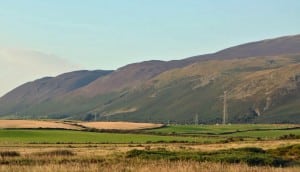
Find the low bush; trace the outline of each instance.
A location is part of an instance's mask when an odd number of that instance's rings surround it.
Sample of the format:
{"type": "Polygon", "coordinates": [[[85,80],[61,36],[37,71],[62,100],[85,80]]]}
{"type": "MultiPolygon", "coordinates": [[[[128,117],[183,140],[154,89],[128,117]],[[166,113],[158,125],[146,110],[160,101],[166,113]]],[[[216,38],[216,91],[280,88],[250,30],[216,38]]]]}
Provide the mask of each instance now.
{"type": "Polygon", "coordinates": [[[274,154],[272,155],[283,157],[290,159],[292,159],[300,161],[300,144],[296,144],[294,145],[283,147],[282,147],[275,149],[269,150],[269,153],[274,154]]]}
{"type": "Polygon", "coordinates": [[[0,157],[13,157],[20,156],[20,153],[15,151],[0,151],[0,157]]]}
{"type": "Polygon", "coordinates": [[[250,147],[246,148],[234,149],[215,151],[216,152],[193,152],[185,151],[175,152],[164,150],[134,150],[127,152],[126,158],[137,158],[155,160],[159,160],[161,159],[173,161],[174,160],[190,160],[202,162],[211,162],[234,163],[245,163],[249,165],[256,166],[260,166],[264,165],[271,166],[286,166],[289,161],[285,159],[283,159],[278,156],[269,153],[260,148],[250,147]]]}
{"type": "Polygon", "coordinates": [[[74,153],[70,150],[52,150],[54,151],[44,152],[40,152],[35,155],[42,156],[73,156],[76,154],[74,153]]]}
{"type": "Polygon", "coordinates": [[[287,140],[296,139],[300,139],[300,135],[290,134],[286,135],[283,135],[278,138],[281,140],[287,140]]]}

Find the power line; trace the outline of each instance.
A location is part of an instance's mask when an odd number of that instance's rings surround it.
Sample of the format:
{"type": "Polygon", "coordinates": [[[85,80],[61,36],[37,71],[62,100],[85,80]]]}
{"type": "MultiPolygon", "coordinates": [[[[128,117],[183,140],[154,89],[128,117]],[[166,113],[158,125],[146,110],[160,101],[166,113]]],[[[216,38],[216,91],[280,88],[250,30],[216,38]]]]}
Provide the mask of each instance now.
{"type": "Polygon", "coordinates": [[[198,125],[199,123],[198,114],[196,114],[195,117],[195,125],[198,125]]]}
{"type": "Polygon", "coordinates": [[[227,91],[224,91],[224,96],[223,100],[224,98],[223,107],[223,124],[225,125],[227,121],[226,122],[227,116],[227,91]]]}

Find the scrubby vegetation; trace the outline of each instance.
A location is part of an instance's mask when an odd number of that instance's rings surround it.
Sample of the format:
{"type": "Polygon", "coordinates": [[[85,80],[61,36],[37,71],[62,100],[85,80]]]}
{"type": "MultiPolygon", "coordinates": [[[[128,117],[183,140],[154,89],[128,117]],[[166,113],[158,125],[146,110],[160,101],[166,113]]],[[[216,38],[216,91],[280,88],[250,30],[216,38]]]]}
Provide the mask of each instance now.
{"type": "Polygon", "coordinates": [[[79,172],[83,171],[98,172],[98,171],[105,172],[154,172],[158,171],[169,172],[222,172],[226,171],[231,172],[244,172],[242,171],[251,172],[298,172],[300,168],[296,167],[290,167],[282,168],[266,166],[249,166],[245,164],[226,164],[205,162],[201,163],[193,161],[145,161],[141,160],[137,161],[136,160],[132,161],[110,162],[88,163],[72,163],[56,164],[34,165],[29,166],[27,165],[0,165],[0,171],[15,171],[30,172],[34,171],[51,172],[55,171],[64,172],[79,172]]]}
{"type": "Polygon", "coordinates": [[[298,162],[300,162],[300,144],[296,144],[298,145],[293,145],[284,147],[276,148],[278,149],[269,150],[269,154],[270,153],[274,155],[282,157],[286,157],[286,158],[294,160],[298,162]]]}
{"type": "Polygon", "coordinates": [[[15,151],[0,151],[0,157],[3,157],[1,158],[6,157],[13,157],[20,156],[20,153],[15,151]]]}
{"type": "Polygon", "coordinates": [[[213,170],[209,166],[217,168],[212,171],[240,171],[247,169],[250,171],[299,171],[300,165],[300,148],[299,129],[297,125],[180,125],[172,125],[164,128],[136,131],[83,131],[35,129],[28,130],[20,129],[0,130],[0,171],[32,171],[32,169],[39,171],[147,171],[151,168],[160,171],[208,171],[213,170]]]}
{"type": "MultiPolygon", "coordinates": [[[[299,158],[300,144],[285,147],[281,147],[269,150],[265,150],[258,147],[249,147],[211,151],[196,151],[185,149],[174,151],[168,150],[162,147],[158,148],[153,148],[149,145],[136,145],[145,149],[133,149],[122,153],[117,150],[109,149],[112,153],[108,155],[98,155],[93,152],[88,153],[84,147],[71,148],[65,149],[57,149],[49,151],[42,151],[23,154],[17,153],[17,155],[0,159],[0,171],[29,171],[35,169],[35,171],[150,171],[148,170],[157,171],[212,171],[216,172],[221,171],[277,171],[295,171],[299,170],[299,158]]],[[[94,150],[101,149],[96,147],[94,150]]]]}
{"type": "Polygon", "coordinates": [[[180,161],[189,160],[203,162],[209,162],[232,163],[244,163],[249,165],[264,166],[286,166],[292,161],[285,157],[279,156],[263,150],[264,149],[253,147],[247,147],[245,148],[233,149],[225,150],[210,152],[193,152],[189,151],[173,152],[165,150],[132,150],[127,153],[126,157],[131,158],[137,158],[149,160],[159,160],[163,159],[164,160],[175,161],[182,160],[180,161]]]}
{"type": "Polygon", "coordinates": [[[55,150],[47,152],[40,152],[35,155],[42,156],[73,156],[76,154],[74,153],[70,150],[66,150],[62,149],[64,150],[55,150]]]}

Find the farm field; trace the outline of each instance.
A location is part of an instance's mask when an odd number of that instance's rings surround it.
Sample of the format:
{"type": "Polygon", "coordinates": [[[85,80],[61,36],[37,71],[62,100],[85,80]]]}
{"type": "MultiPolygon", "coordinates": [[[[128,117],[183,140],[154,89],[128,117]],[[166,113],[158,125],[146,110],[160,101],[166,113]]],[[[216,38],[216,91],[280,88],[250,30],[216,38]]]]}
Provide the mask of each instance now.
{"type": "Polygon", "coordinates": [[[23,129],[36,129],[40,128],[51,129],[58,129],[79,130],[83,130],[88,128],[92,129],[111,130],[135,130],[148,129],[159,128],[163,126],[163,124],[145,123],[123,122],[91,122],[69,121],[65,121],[45,120],[0,120],[0,129],[18,129],[16,128],[23,129]]]}
{"type": "MultiPolygon", "coordinates": [[[[300,170],[300,130],[298,125],[291,125],[287,124],[281,125],[255,124],[233,124],[231,125],[171,125],[156,129],[128,130],[113,129],[107,130],[83,127],[80,131],[71,129],[19,129],[21,128],[0,129],[0,171],[83,171],[174,171],[224,171],[225,168],[228,171],[280,171],[295,172],[300,170]]],[[[73,122],[69,125],[81,126],[80,123],[73,122]]]]}
{"type": "Polygon", "coordinates": [[[158,128],[163,126],[162,124],[144,123],[123,122],[83,122],[81,123],[76,123],[79,125],[85,127],[99,129],[116,130],[136,130],[147,129],[158,128]]]}
{"type": "Polygon", "coordinates": [[[178,134],[225,134],[237,132],[249,131],[270,130],[291,129],[296,128],[300,128],[300,125],[290,124],[234,124],[230,125],[172,125],[162,128],[150,130],[148,130],[149,132],[171,134],[169,133],[178,134]]]}
{"type": "Polygon", "coordinates": [[[226,136],[235,137],[242,137],[257,138],[257,137],[269,139],[267,138],[277,138],[286,135],[291,135],[289,134],[296,135],[300,135],[300,129],[291,129],[289,130],[272,130],[254,131],[237,132],[235,133],[229,134],[226,136]]]}
{"type": "Polygon", "coordinates": [[[140,143],[163,142],[194,142],[217,141],[217,138],[211,138],[176,136],[165,136],[145,134],[115,133],[102,133],[82,131],[55,130],[24,130],[26,129],[20,130],[19,129],[13,130],[8,130],[2,129],[0,132],[0,144],[29,143],[140,143]]]}
{"type": "Polygon", "coordinates": [[[205,143],[215,143],[228,141],[228,138],[234,139],[235,138],[249,140],[257,139],[272,140],[290,136],[295,137],[300,136],[300,127],[293,125],[249,125],[241,126],[243,125],[220,126],[196,126],[169,126],[158,129],[142,130],[136,133],[132,133],[129,131],[125,133],[118,133],[114,131],[110,132],[94,132],[70,130],[48,129],[0,129],[0,143],[4,144],[23,143],[125,143],[123,144],[132,143],[147,143],[174,142],[205,143]]]}
{"type": "Polygon", "coordinates": [[[65,123],[58,121],[50,121],[30,120],[0,120],[0,129],[7,128],[15,129],[20,128],[29,128],[31,129],[36,128],[36,129],[41,128],[45,128],[62,129],[79,130],[83,129],[82,128],[71,124],[65,123]]]}

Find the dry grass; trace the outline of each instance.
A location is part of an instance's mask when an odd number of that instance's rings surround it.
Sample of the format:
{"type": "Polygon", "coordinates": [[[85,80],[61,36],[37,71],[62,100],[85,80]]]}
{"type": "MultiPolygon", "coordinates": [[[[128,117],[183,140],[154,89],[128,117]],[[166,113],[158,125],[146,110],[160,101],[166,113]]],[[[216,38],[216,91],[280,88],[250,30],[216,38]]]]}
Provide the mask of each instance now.
{"type": "Polygon", "coordinates": [[[292,64],[292,60],[288,58],[282,57],[251,57],[253,58],[242,59],[218,60],[214,60],[204,61],[199,63],[195,63],[185,67],[166,71],[152,79],[151,82],[157,87],[162,87],[172,82],[173,81],[182,79],[187,78],[191,78],[198,79],[199,86],[204,86],[210,83],[210,81],[215,79],[221,76],[223,72],[232,70],[236,69],[251,68],[266,68],[270,67],[269,65],[269,61],[272,60],[276,62],[276,65],[271,67],[279,67],[283,65],[292,64]]]}
{"type": "Polygon", "coordinates": [[[242,77],[238,85],[235,86],[230,96],[237,99],[242,99],[249,96],[255,95],[261,93],[260,95],[269,95],[277,89],[284,88],[286,88],[290,90],[295,89],[296,89],[297,86],[295,81],[294,80],[295,75],[300,73],[300,64],[292,64],[276,69],[263,70],[263,71],[250,72],[242,77]]]}
{"type": "Polygon", "coordinates": [[[215,151],[223,149],[227,149],[249,147],[256,147],[264,149],[274,149],[280,147],[288,146],[296,144],[300,144],[300,140],[274,140],[272,141],[248,141],[228,143],[218,144],[196,144],[182,143],[178,143],[150,144],[26,144],[18,145],[20,144],[12,145],[0,145],[0,151],[15,151],[19,152],[23,155],[35,154],[39,152],[49,152],[54,151],[58,149],[65,149],[73,151],[76,155],[81,156],[109,156],[118,153],[124,153],[133,150],[133,149],[144,150],[148,148],[153,149],[158,149],[163,148],[170,151],[190,150],[193,151],[215,151]]]}
{"type": "Polygon", "coordinates": [[[30,120],[0,120],[0,128],[3,129],[16,129],[20,128],[24,129],[29,128],[41,128],[66,129],[80,130],[81,128],[70,124],[66,124],[58,121],[48,121],[30,120]]]}
{"type": "Polygon", "coordinates": [[[201,151],[214,151],[224,149],[238,148],[249,147],[258,147],[266,150],[267,149],[274,149],[280,147],[287,146],[295,144],[300,144],[300,140],[299,139],[297,140],[276,140],[258,141],[245,141],[228,143],[224,144],[225,143],[219,144],[214,144],[196,145],[190,145],[186,147],[201,151]]]}
{"type": "Polygon", "coordinates": [[[84,126],[84,127],[100,129],[117,130],[135,130],[146,129],[157,128],[163,126],[162,124],[145,123],[141,123],[125,122],[83,122],[81,123],[77,123],[80,125],[84,126]]]}
{"type": "Polygon", "coordinates": [[[249,166],[245,164],[227,164],[207,162],[185,161],[151,160],[131,159],[123,158],[123,153],[135,149],[140,149],[142,150],[166,148],[168,150],[173,150],[190,149],[190,151],[195,151],[199,150],[208,151],[223,149],[242,147],[249,147],[253,146],[268,149],[279,147],[290,144],[299,143],[300,141],[295,140],[290,142],[278,141],[269,141],[238,143],[214,144],[205,145],[189,144],[133,144],[69,144],[71,145],[65,144],[42,144],[38,145],[24,144],[4,146],[6,145],[0,145],[0,151],[12,151],[20,153],[20,156],[14,157],[4,157],[1,162],[10,162],[7,164],[0,164],[0,172],[12,171],[33,172],[37,172],[41,171],[46,172],[58,171],[62,172],[101,171],[105,172],[126,171],[154,172],[158,171],[165,172],[183,172],[187,171],[192,172],[196,171],[211,172],[231,171],[234,172],[296,172],[300,171],[300,167],[294,167],[278,168],[266,166],[249,166]]]}
{"type": "Polygon", "coordinates": [[[244,164],[237,164],[229,165],[231,164],[211,163],[204,163],[181,161],[174,162],[166,161],[133,161],[125,162],[121,162],[107,163],[94,163],[84,164],[80,163],[60,164],[54,164],[36,165],[30,166],[22,165],[24,166],[4,165],[0,166],[0,171],[12,171],[33,172],[37,172],[41,171],[46,172],[58,171],[63,172],[79,172],[83,171],[98,172],[96,171],[109,172],[129,171],[136,172],[195,172],[199,171],[206,172],[260,172],[297,172],[300,170],[299,167],[282,168],[266,167],[250,167],[244,164]]]}
{"type": "Polygon", "coordinates": [[[122,122],[80,122],[78,123],[74,122],[70,123],[72,122],[51,121],[29,120],[0,120],[0,129],[29,129],[38,128],[59,129],[65,129],[78,130],[82,130],[83,128],[79,126],[81,126],[89,128],[104,129],[111,130],[133,130],[148,129],[157,128],[163,126],[162,124],[144,123],[122,122]]]}

